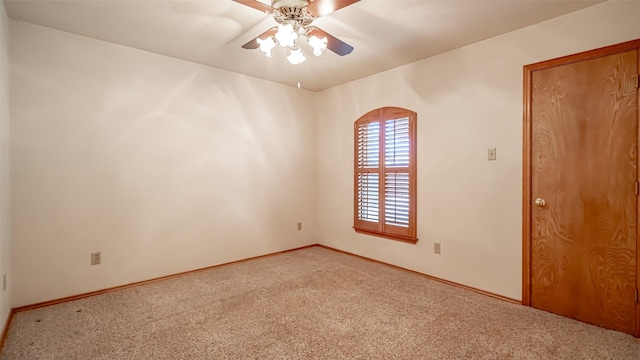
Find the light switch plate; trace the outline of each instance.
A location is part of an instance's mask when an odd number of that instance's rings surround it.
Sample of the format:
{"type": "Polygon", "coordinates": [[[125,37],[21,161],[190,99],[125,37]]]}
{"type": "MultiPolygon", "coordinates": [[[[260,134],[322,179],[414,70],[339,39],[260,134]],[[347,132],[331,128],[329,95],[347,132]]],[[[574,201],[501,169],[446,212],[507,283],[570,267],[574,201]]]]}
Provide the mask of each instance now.
{"type": "Polygon", "coordinates": [[[491,148],[489,149],[488,150],[488,160],[496,160],[497,158],[497,149],[495,148],[491,148]]]}
{"type": "Polygon", "coordinates": [[[101,264],[101,252],[93,252],[95,253],[91,253],[91,265],[97,265],[101,264]]]}

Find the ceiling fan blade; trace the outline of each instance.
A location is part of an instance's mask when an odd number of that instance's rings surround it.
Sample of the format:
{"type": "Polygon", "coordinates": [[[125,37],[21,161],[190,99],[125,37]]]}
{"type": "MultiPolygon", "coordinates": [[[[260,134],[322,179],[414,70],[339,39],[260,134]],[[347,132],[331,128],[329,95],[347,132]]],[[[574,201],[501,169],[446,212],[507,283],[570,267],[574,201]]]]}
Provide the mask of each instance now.
{"type": "Polygon", "coordinates": [[[327,46],[328,49],[341,56],[349,55],[354,49],[353,47],[337,38],[331,35],[325,31],[317,27],[313,27],[313,29],[309,31],[308,35],[309,37],[314,35],[320,38],[326,37],[328,41],[327,46]]]}
{"type": "Polygon", "coordinates": [[[353,4],[361,0],[312,0],[307,7],[307,11],[316,18],[327,15],[340,9],[353,4]]]}
{"type": "Polygon", "coordinates": [[[265,39],[276,34],[278,30],[277,27],[273,27],[263,33],[257,37],[242,46],[242,48],[247,49],[255,49],[259,48],[260,44],[256,41],[259,39],[265,39]]]}
{"type": "Polygon", "coordinates": [[[270,6],[256,0],[231,0],[233,1],[250,7],[266,13],[271,13],[274,9],[270,6]]]}

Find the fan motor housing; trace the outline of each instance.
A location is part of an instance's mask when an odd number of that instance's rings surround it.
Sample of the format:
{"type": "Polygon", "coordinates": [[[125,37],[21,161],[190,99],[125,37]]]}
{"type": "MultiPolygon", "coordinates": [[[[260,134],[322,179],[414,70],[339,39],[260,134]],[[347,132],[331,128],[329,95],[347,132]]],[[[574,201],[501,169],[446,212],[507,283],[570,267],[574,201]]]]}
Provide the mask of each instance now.
{"type": "Polygon", "coordinates": [[[276,22],[280,24],[289,24],[293,25],[296,32],[299,32],[313,22],[314,18],[307,12],[306,7],[310,2],[306,0],[274,0],[273,5],[274,9],[273,16],[276,22]]]}
{"type": "Polygon", "coordinates": [[[310,0],[272,0],[272,7],[275,9],[279,9],[282,7],[294,7],[303,8],[309,5],[310,0]]]}

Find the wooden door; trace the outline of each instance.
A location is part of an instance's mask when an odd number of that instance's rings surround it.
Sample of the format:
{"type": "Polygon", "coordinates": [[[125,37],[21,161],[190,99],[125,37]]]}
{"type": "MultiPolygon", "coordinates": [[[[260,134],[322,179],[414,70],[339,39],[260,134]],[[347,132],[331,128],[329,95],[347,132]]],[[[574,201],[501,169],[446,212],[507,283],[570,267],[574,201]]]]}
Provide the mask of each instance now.
{"type": "Polygon", "coordinates": [[[531,72],[530,83],[530,229],[530,304],[534,307],[586,322],[638,336],[637,297],[638,277],[637,254],[638,94],[638,50],[634,49],[577,61],[570,61],[531,72]]]}

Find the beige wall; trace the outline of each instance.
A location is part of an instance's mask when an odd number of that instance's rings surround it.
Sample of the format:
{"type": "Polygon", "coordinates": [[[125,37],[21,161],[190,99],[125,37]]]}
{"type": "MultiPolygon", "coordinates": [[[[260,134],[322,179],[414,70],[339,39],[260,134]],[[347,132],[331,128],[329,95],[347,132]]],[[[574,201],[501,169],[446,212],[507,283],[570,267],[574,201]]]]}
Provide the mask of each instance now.
{"type": "Polygon", "coordinates": [[[522,66],[527,64],[629,40],[640,38],[640,2],[615,0],[475,44],[321,92],[318,96],[318,239],[323,244],[516,299],[521,299],[522,66]],[[357,234],[352,229],[353,205],[353,122],[368,111],[383,106],[400,106],[418,112],[418,243],[413,245],[357,234]],[[487,149],[497,147],[497,161],[487,161],[487,149]],[[442,243],[442,255],[433,254],[433,242],[442,243]]]}
{"type": "MultiPolygon", "coordinates": [[[[640,2],[613,1],[318,93],[311,93],[142,51],[11,20],[11,175],[13,250],[14,307],[315,243],[320,243],[517,299],[521,291],[521,163],[522,65],[640,37],[640,2]],[[380,106],[401,106],[418,112],[418,245],[412,245],[356,234],[352,231],[352,124],[360,115],[380,106]],[[102,251],[103,265],[89,266],[89,252],[102,251]],[[488,163],[485,152],[491,147],[498,147],[498,161],[488,163]],[[432,254],[433,242],[442,242],[442,255],[432,254]],[[297,221],[304,221],[303,232],[296,232],[297,221]]],[[[8,271],[8,228],[2,225],[0,251],[2,272],[8,271]]],[[[2,77],[2,120],[6,124],[6,77],[2,77]]],[[[3,188],[7,186],[6,151],[0,156],[3,188]]],[[[2,13],[3,45],[6,40],[6,16],[2,13]]],[[[2,150],[7,145],[5,124],[2,129],[2,150]]],[[[5,317],[8,307],[4,301],[1,308],[5,317]]],[[[0,225],[9,219],[4,211],[0,225]]]]}
{"type": "Polygon", "coordinates": [[[0,329],[3,329],[10,312],[11,306],[11,291],[13,279],[11,275],[10,205],[9,164],[9,117],[10,113],[9,106],[10,100],[9,91],[9,21],[5,10],[4,3],[0,1],[0,329]],[[2,285],[2,276],[7,275],[7,290],[3,292],[2,285]]]}
{"type": "Polygon", "coordinates": [[[20,306],[316,243],[315,234],[315,133],[313,93],[151,53],[16,21],[11,20],[12,167],[13,263],[15,287],[13,306],[20,306]],[[90,252],[102,251],[102,265],[90,267],[90,252]],[[303,221],[303,231],[296,231],[296,222],[303,221]]]}

